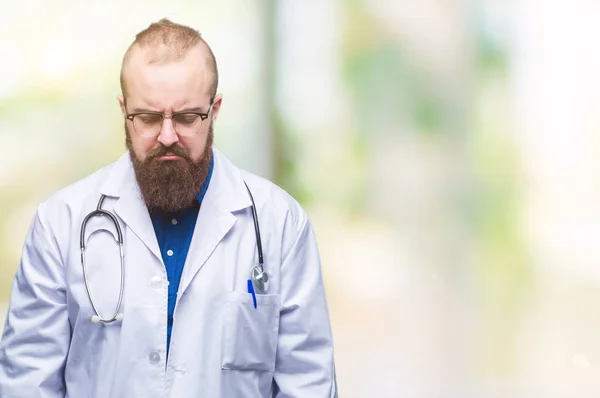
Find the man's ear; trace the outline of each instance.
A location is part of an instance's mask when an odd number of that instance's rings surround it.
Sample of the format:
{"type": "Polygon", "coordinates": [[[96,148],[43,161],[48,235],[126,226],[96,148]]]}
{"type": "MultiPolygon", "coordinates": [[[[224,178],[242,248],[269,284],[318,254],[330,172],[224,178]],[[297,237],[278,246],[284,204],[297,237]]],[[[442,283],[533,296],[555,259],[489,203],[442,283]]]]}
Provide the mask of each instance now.
{"type": "Polygon", "coordinates": [[[126,117],[127,113],[125,103],[124,97],[121,95],[120,94],[117,98],[118,101],[120,106],[123,117],[126,117]]]}
{"type": "Polygon", "coordinates": [[[213,102],[212,108],[211,117],[212,120],[216,120],[217,117],[221,106],[223,98],[222,94],[217,94],[214,99],[213,102]]]}

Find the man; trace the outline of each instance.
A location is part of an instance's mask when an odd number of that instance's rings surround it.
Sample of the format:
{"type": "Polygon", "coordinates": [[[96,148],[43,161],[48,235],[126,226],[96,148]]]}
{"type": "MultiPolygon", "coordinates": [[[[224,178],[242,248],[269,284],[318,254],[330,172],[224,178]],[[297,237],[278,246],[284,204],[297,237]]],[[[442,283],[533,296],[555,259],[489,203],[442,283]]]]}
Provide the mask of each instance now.
{"type": "Polygon", "coordinates": [[[213,144],[213,124],[222,105],[222,96],[217,94],[218,72],[213,52],[197,31],[162,19],[137,35],[124,57],[121,72],[122,96],[118,99],[124,118],[128,152],[116,162],[54,194],[39,206],[25,241],[21,262],[15,277],[5,328],[0,345],[0,398],[33,397],[236,397],[336,397],[332,336],[315,237],[306,213],[290,196],[270,182],[235,167],[213,144]]]}

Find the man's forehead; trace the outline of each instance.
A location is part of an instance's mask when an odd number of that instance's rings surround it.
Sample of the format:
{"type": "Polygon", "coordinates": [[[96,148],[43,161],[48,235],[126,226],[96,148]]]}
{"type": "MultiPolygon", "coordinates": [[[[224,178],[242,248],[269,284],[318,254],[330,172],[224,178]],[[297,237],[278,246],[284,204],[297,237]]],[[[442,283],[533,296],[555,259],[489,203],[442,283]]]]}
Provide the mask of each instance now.
{"type": "Polygon", "coordinates": [[[191,54],[179,59],[173,59],[163,58],[155,62],[147,62],[148,58],[152,59],[152,56],[148,57],[143,53],[134,53],[127,63],[124,63],[122,73],[123,80],[126,84],[140,85],[138,84],[146,85],[161,79],[169,81],[181,81],[186,85],[197,85],[210,86],[210,82],[213,77],[208,64],[206,60],[196,54],[191,54]]]}
{"type": "Polygon", "coordinates": [[[199,101],[187,99],[176,100],[169,104],[166,104],[162,101],[149,98],[135,96],[137,97],[130,98],[127,104],[128,106],[128,111],[131,113],[147,111],[166,112],[164,111],[177,112],[185,110],[190,110],[206,112],[209,111],[207,107],[201,105],[207,105],[196,103],[199,101]]]}
{"type": "Polygon", "coordinates": [[[172,63],[183,63],[187,64],[191,67],[205,69],[208,65],[208,53],[203,45],[198,44],[184,52],[182,52],[161,43],[157,45],[143,47],[135,43],[128,51],[123,61],[122,69],[125,71],[131,68],[139,68],[166,65],[172,63]]]}
{"type": "Polygon", "coordinates": [[[177,70],[166,70],[166,72],[154,77],[149,74],[142,76],[132,73],[130,78],[127,83],[128,87],[125,97],[129,106],[145,110],[164,111],[178,111],[188,108],[207,107],[210,100],[209,85],[209,81],[196,74],[186,77],[177,70]]]}

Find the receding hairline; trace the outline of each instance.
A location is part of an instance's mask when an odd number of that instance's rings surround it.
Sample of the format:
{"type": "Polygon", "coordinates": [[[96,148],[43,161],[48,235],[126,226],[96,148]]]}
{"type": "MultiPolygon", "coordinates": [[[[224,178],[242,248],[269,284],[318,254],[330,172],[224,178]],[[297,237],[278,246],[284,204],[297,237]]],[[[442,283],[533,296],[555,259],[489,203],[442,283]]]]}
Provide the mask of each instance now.
{"type": "Polygon", "coordinates": [[[137,34],[135,39],[128,48],[123,57],[120,74],[120,83],[123,96],[126,96],[126,71],[134,55],[143,55],[147,64],[163,64],[180,61],[195,50],[200,50],[205,60],[207,71],[211,76],[211,83],[209,87],[209,95],[213,98],[216,94],[218,86],[218,70],[215,57],[211,48],[198,31],[184,25],[176,24],[167,19],[163,19],[158,22],[153,23],[147,28],[137,34]]]}

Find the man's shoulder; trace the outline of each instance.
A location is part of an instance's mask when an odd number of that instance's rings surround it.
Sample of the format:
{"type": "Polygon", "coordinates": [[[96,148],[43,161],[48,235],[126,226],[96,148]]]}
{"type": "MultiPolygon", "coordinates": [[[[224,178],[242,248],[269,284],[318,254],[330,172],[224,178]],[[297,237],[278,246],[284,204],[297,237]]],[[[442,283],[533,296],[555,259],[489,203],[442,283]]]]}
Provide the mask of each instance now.
{"type": "Polygon", "coordinates": [[[298,201],[290,193],[273,181],[236,165],[225,155],[214,147],[214,152],[224,167],[230,170],[229,177],[236,179],[237,172],[250,191],[254,201],[257,212],[262,215],[271,215],[271,218],[282,219],[280,218],[292,219],[296,225],[302,224],[307,220],[307,215],[304,209],[298,201]],[[231,173],[234,169],[236,171],[231,173]]]}
{"type": "Polygon", "coordinates": [[[255,204],[259,213],[273,214],[277,218],[282,217],[290,219],[298,228],[308,220],[308,215],[303,207],[296,198],[293,197],[288,191],[269,179],[245,170],[241,169],[242,176],[251,191],[254,198],[255,204]]]}
{"type": "Polygon", "coordinates": [[[45,207],[51,207],[68,205],[70,207],[83,202],[83,198],[88,195],[94,195],[98,196],[101,187],[108,178],[113,170],[122,159],[122,157],[114,161],[81,178],[62,187],[54,192],[43,201],[41,205],[45,207]]]}
{"type": "Polygon", "coordinates": [[[285,206],[299,206],[299,203],[289,192],[273,181],[267,178],[244,169],[240,169],[242,177],[252,191],[252,192],[256,191],[259,196],[266,200],[270,200],[274,204],[285,206]]]}

